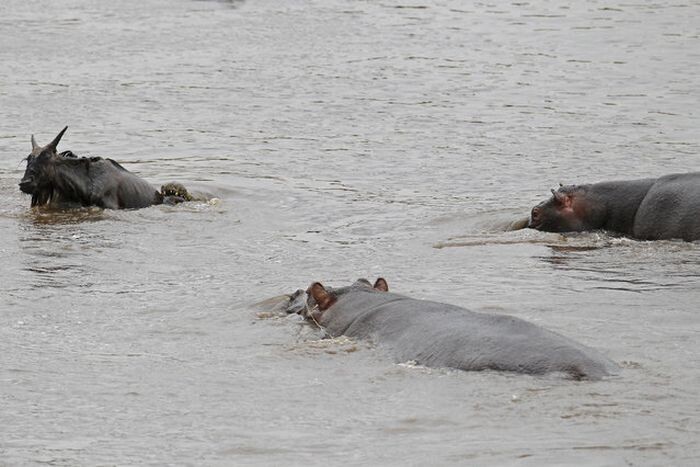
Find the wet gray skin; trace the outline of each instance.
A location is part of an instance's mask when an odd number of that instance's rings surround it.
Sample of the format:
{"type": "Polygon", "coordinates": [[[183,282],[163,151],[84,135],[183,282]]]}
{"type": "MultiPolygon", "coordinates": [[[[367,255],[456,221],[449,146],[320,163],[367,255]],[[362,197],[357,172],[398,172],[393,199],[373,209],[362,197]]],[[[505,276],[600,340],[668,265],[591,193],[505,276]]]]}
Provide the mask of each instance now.
{"type": "Polygon", "coordinates": [[[192,199],[183,185],[172,183],[163,186],[161,194],[152,185],[127,170],[111,159],[78,157],[69,151],[57,153],[57,146],[67,128],[66,126],[50,143],[43,147],[38,145],[32,135],[32,151],[27,158],[27,166],[23,177],[19,184],[21,191],[32,196],[31,207],[49,205],[53,207],[64,208],[91,206],[114,209],[141,208],[156,204],[173,204],[192,199]]]}
{"type": "Polygon", "coordinates": [[[302,315],[306,317],[307,303],[307,295],[303,289],[299,289],[289,296],[289,300],[285,310],[289,314],[298,314],[302,315]]]}
{"type": "Polygon", "coordinates": [[[593,184],[562,186],[557,191],[552,190],[553,197],[532,208],[529,226],[535,229],[554,232],[581,231],[602,229],[643,240],[682,239],[688,241],[700,240],[700,172],[667,175],[656,179],[605,182],[593,184]]]}
{"type": "Polygon", "coordinates": [[[618,373],[618,366],[600,353],[561,335],[515,317],[505,315],[478,313],[453,305],[411,298],[386,291],[386,282],[380,278],[373,288],[366,280],[361,279],[351,286],[328,290],[319,283],[312,284],[305,294],[290,296],[288,312],[299,313],[322,328],[332,337],[343,336],[370,340],[388,349],[398,362],[413,361],[428,367],[445,367],[471,371],[492,370],[538,375],[556,372],[563,373],[575,379],[597,379],[618,373]]]}

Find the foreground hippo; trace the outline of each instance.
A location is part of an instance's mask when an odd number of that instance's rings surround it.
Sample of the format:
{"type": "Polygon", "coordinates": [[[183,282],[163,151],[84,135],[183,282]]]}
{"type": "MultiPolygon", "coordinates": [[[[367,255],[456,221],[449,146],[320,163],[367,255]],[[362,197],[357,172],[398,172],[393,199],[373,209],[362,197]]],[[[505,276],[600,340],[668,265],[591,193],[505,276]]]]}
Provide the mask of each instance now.
{"type": "Polygon", "coordinates": [[[655,179],[605,182],[592,184],[563,186],[556,191],[552,190],[553,196],[532,209],[529,227],[540,230],[554,232],[581,231],[601,229],[607,230],[643,240],[678,239],[692,241],[700,239],[700,172],[668,175],[655,179]]]}
{"type": "Polygon", "coordinates": [[[298,291],[290,297],[286,312],[300,314],[324,329],[333,338],[341,335],[363,339],[370,339],[389,350],[400,363],[411,360],[428,367],[446,367],[464,370],[497,370],[539,375],[552,372],[564,373],[576,379],[597,379],[617,372],[617,365],[596,351],[560,335],[520,319],[505,315],[477,313],[457,306],[411,298],[389,292],[386,280],[379,278],[372,287],[364,278],[349,286],[336,289],[327,289],[319,283],[313,283],[305,293],[298,291]]]}
{"type": "Polygon", "coordinates": [[[62,208],[69,207],[92,206],[115,209],[141,208],[156,204],[171,204],[191,200],[190,196],[182,185],[174,183],[164,185],[159,192],[147,182],[127,170],[111,159],[77,157],[71,151],[57,152],[57,145],[68,127],[66,127],[46,146],[38,146],[33,135],[31,138],[32,150],[27,159],[27,166],[19,187],[22,192],[32,195],[31,206],[48,205],[62,208]]]}

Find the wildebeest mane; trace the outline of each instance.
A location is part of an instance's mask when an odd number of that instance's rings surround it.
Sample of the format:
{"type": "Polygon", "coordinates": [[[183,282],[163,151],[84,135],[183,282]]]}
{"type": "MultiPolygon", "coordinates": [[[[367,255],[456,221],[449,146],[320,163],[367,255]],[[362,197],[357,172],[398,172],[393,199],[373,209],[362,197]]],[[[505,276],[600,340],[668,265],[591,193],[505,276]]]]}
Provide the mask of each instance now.
{"type": "Polygon", "coordinates": [[[110,162],[117,168],[123,171],[128,171],[125,168],[115,161],[111,159],[105,159],[110,162]]]}
{"type": "Polygon", "coordinates": [[[86,157],[84,156],[80,157],[76,155],[71,151],[64,151],[58,155],[66,158],[65,162],[74,161],[77,163],[96,163],[101,161],[105,161],[110,163],[116,168],[123,171],[129,171],[112,159],[99,157],[100,156],[86,157]]]}

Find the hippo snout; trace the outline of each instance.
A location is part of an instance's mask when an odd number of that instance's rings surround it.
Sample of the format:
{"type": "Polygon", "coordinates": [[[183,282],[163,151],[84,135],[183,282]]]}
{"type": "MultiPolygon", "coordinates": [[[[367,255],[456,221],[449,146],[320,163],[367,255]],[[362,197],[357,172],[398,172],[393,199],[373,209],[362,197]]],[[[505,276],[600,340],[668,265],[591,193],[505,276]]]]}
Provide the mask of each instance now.
{"type": "Polygon", "coordinates": [[[541,209],[538,207],[534,207],[531,212],[530,219],[528,224],[528,228],[537,229],[540,225],[542,221],[541,215],[542,217],[541,209]]]}
{"type": "Polygon", "coordinates": [[[289,301],[285,311],[288,314],[302,314],[303,311],[305,311],[307,306],[306,301],[306,293],[303,289],[299,289],[289,296],[289,301]]]}

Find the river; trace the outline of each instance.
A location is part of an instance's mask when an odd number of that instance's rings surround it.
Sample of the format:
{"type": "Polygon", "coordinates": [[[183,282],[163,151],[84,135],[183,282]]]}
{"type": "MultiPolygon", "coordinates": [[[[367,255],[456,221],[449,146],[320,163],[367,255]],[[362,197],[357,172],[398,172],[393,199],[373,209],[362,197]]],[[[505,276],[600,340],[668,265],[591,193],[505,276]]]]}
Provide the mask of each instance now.
{"type": "Polygon", "coordinates": [[[697,1],[617,2],[340,1],[4,0],[0,5],[0,261],[0,465],[528,465],[698,465],[700,431],[700,244],[674,241],[641,242],[599,233],[564,235],[505,229],[559,184],[657,176],[700,168],[700,5],[697,1]],[[324,339],[297,319],[266,314],[256,302],[320,281],[333,287],[380,275],[394,292],[527,319],[595,348],[621,365],[621,375],[596,382],[484,372],[458,372],[396,363],[372,343],[324,339]],[[211,195],[212,200],[128,211],[89,209],[67,212],[34,211],[18,188],[32,133],[42,145],[70,126],[58,149],[112,158],[157,186],[172,179],[211,195]]]}

